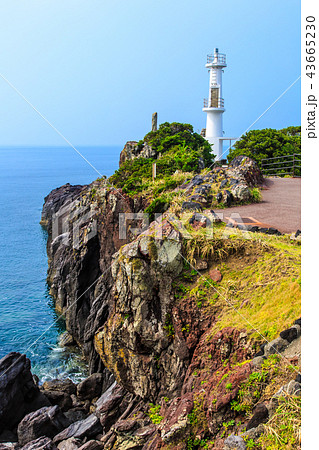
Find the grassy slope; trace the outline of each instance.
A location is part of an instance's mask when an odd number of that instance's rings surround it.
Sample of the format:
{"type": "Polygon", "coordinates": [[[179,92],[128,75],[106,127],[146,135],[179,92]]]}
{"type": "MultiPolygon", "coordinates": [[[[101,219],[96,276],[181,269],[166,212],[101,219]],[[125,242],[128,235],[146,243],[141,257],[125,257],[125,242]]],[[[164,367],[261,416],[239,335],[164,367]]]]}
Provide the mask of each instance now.
{"type": "Polygon", "coordinates": [[[300,316],[300,298],[301,294],[300,281],[300,242],[292,241],[286,236],[270,236],[257,233],[243,233],[233,229],[227,229],[222,224],[214,228],[214,237],[206,240],[204,231],[191,232],[193,239],[186,240],[185,257],[192,264],[195,257],[211,258],[211,267],[219,268],[223,275],[222,281],[217,285],[209,281],[208,272],[201,272],[201,276],[188,288],[192,295],[196,294],[197,298],[207,310],[218,317],[212,333],[227,326],[232,326],[245,329],[251,332],[254,338],[262,339],[257,330],[269,340],[277,337],[278,333],[291,325],[294,320],[300,316]],[[239,311],[234,313],[234,308],[239,311]]]}
{"type": "MultiPolygon", "coordinates": [[[[251,346],[257,348],[264,337],[269,341],[277,337],[282,330],[289,328],[300,315],[300,248],[300,242],[292,241],[288,236],[270,236],[261,234],[243,233],[237,230],[224,228],[224,225],[216,225],[208,240],[205,230],[192,231],[186,224],[189,235],[184,247],[184,254],[189,263],[189,277],[185,276],[176,283],[176,301],[183,303],[189,297],[196,299],[197,305],[205,314],[214,316],[216,320],[208,335],[208,340],[224,327],[233,327],[246,330],[251,337],[251,346]],[[219,268],[223,275],[221,283],[212,283],[207,269],[199,275],[193,268],[194,260],[199,257],[209,260],[211,268],[219,268]]],[[[242,385],[238,395],[233,404],[233,408],[240,414],[235,421],[224,422],[220,437],[226,437],[231,434],[240,434],[243,425],[252,415],[253,408],[257,403],[269,400],[283,385],[295,378],[298,367],[294,367],[285,359],[273,355],[267,359],[261,369],[256,369],[242,385]]],[[[294,396],[280,399],[278,410],[265,427],[265,432],[258,441],[247,441],[247,448],[269,449],[300,449],[300,400],[294,396]]],[[[196,416],[190,428],[195,437],[198,428],[207,429],[206,417],[195,406],[192,414],[196,416]]],[[[214,442],[207,439],[202,444],[189,440],[188,447],[214,449],[214,442]]],[[[209,355],[202,354],[202,362],[206,361],[205,366],[210,367],[209,355]]],[[[229,371],[236,370],[236,365],[229,361],[229,371]]]]}

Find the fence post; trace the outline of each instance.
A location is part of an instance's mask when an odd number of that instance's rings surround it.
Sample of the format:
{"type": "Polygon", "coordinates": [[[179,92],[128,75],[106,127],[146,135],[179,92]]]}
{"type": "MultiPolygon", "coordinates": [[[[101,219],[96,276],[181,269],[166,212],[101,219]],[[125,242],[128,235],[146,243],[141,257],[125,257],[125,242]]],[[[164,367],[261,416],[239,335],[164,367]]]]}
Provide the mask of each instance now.
{"type": "Polygon", "coordinates": [[[293,154],[293,178],[295,175],[295,154],[293,154]]]}
{"type": "Polygon", "coordinates": [[[152,165],[152,179],[153,183],[154,183],[156,176],[156,164],[155,161],[152,165]]]}

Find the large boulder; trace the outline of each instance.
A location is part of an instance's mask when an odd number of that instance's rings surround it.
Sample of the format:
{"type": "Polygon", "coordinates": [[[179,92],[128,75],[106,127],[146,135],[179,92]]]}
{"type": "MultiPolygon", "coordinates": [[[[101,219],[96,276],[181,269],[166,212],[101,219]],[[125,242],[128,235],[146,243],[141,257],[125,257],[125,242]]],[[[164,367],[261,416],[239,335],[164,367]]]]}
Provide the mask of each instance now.
{"type": "Polygon", "coordinates": [[[101,424],[99,420],[95,415],[91,414],[89,417],[84,420],[79,421],[72,424],[66,428],[54,437],[54,442],[57,443],[70,438],[77,438],[81,439],[85,437],[90,438],[95,436],[102,432],[102,428],[101,424]]]}
{"type": "Polygon", "coordinates": [[[245,156],[241,156],[236,158],[230,163],[228,167],[214,167],[210,172],[197,174],[191,179],[181,185],[179,189],[184,191],[187,197],[182,206],[182,212],[188,209],[201,210],[199,206],[195,207],[195,204],[206,207],[212,207],[214,204],[223,202],[228,208],[233,202],[240,203],[247,202],[252,200],[251,188],[260,185],[262,181],[262,174],[256,162],[250,158],[245,156]]]}
{"type": "Polygon", "coordinates": [[[98,397],[101,395],[103,383],[103,374],[99,373],[95,373],[90,376],[81,382],[77,385],[77,395],[79,399],[84,400],[88,399],[92,400],[93,398],[98,397]]]}
{"type": "Polygon", "coordinates": [[[290,343],[294,340],[298,338],[300,335],[301,330],[299,325],[295,325],[285,330],[280,333],[280,337],[285,340],[286,340],[290,343]]]}
{"type": "Polygon", "coordinates": [[[264,348],[264,355],[267,357],[272,354],[275,354],[280,352],[284,350],[289,344],[289,342],[281,337],[279,337],[266,344],[264,348]]]}
{"type": "Polygon", "coordinates": [[[17,431],[19,444],[24,445],[31,441],[43,436],[51,438],[64,429],[69,426],[70,423],[58,406],[52,406],[50,407],[44,407],[25,416],[21,422],[19,423],[17,431]]]}
{"type": "Polygon", "coordinates": [[[57,379],[54,379],[49,381],[44,382],[42,386],[42,390],[45,396],[48,398],[52,405],[57,405],[64,411],[66,411],[73,407],[73,402],[71,396],[75,394],[77,389],[76,385],[74,384],[72,380],[68,379],[61,380],[57,379]]]}
{"type": "Polygon", "coordinates": [[[74,438],[69,438],[69,439],[62,441],[57,445],[58,450],[76,450],[82,446],[82,442],[80,439],[74,438]]]}
{"type": "Polygon", "coordinates": [[[263,179],[262,173],[257,163],[253,159],[243,155],[234,158],[229,165],[229,168],[233,170],[231,174],[234,178],[243,177],[249,186],[257,185],[262,183],[263,179]]]}
{"type": "Polygon", "coordinates": [[[21,450],[57,450],[57,448],[51,439],[47,437],[41,437],[37,439],[30,442],[24,446],[23,446],[21,450]]]}
{"type": "Polygon", "coordinates": [[[231,187],[230,190],[235,200],[236,200],[240,202],[245,202],[250,200],[251,196],[251,194],[248,186],[246,185],[248,184],[240,183],[242,184],[237,184],[231,187]]]}
{"type": "Polygon", "coordinates": [[[120,405],[124,398],[125,394],[125,390],[119,385],[115,383],[108,388],[96,402],[96,410],[95,412],[101,423],[104,428],[111,424],[115,421],[119,414],[120,410],[120,405]]]}
{"type": "Polygon", "coordinates": [[[26,356],[19,353],[12,352],[0,360],[0,432],[4,429],[11,429],[18,424],[21,419],[28,413],[44,406],[50,405],[49,400],[43,395],[35,384],[30,370],[31,366],[30,361],[26,356]]]}
{"type": "Polygon", "coordinates": [[[58,391],[63,392],[70,395],[72,394],[76,394],[77,388],[74,382],[70,379],[66,379],[62,380],[58,379],[52,379],[54,380],[47,381],[43,383],[43,389],[47,391],[58,391]]]}

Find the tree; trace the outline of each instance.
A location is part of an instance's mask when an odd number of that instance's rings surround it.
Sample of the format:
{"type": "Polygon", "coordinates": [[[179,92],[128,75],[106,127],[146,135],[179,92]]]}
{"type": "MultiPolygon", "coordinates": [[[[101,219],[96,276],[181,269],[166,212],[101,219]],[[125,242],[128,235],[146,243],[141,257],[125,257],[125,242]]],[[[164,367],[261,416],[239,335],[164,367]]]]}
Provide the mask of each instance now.
{"type": "Polygon", "coordinates": [[[177,146],[197,152],[198,156],[203,158],[206,167],[213,163],[212,162],[215,156],[212,152],[211,146],[206,139],[194,131],[192,125],[188,124],[174,122],[172,123],[165,122],[159,126],[158,131],[152,131],[145,135],[144,139],[139,142],[139,146],[143,146],[144,142],[148,144],[159,153],[163,154],[173,148],[177,148],[177,146]]]}
{"type": "Polygon", "coordinates": [[[212,153],[210,144],[200,135],[194,132],[192,125],[174,122],[172,123],[165,122],[159,126],[159,130],[149,132],[138,144],[140,151],[146,143],[151,146],[157,152],[157,158],[137,158],[125,161],[115,173],[110,178],[110,182],[116,186],[122,188],[124,192],[134,195],[146,189],[152,179],[152,163],[156,161],[157,169],[157,180],[161,179],[165,180],[165,185],[167,189],[174,189],[178,184],[178,180],[172,180],[172,176],[176,171],[183,172],[197,173],[202,169],[201,159],[205,166],[211,165],[215,156],[212,153]]]}
{"type": "Polygon", "coordinates": [[[227,157],[229,162],[233,160],[236,156],[243,155],[251,157],[260,165],[263,158],[264,159],[271,158],[301,153],[301,126],[296,127],[292,126],[281,130],[278,130],[269,128],[260,130],[251,130],[243,136],[235,144],[233,149],[231,149],[227,157]]]}

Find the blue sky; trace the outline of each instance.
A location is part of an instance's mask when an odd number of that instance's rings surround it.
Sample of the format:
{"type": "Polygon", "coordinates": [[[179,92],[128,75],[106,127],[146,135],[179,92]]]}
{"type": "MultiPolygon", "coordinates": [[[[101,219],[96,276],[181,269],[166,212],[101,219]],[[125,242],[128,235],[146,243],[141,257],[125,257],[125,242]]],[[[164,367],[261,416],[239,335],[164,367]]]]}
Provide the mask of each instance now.
{"type": "MultiPolygon", "coordinates": [[[[216,47],[227,56],[227,67],[224,74],[223,93],[225,100],[224,128],[226,136],[238,136],[300,75],[300,0],[237,1],[191,0],[13,0],[8,1],[0,0],[0,39],[1,43],[0,72],[62,133],[75,145],[123,145],[127,140],[140,139],[150,130],[152,113],[157,110],[160,122],[175,121],[191,123],[197,131],[205,126],[205,115],[202,111],[202,99],[208,95],[208,74],[205,68],[206,55],[216,47]]],[[[65,145],[64,141],[0,78],[0,145],[65,145]]],[[[278,128],[300,124],[300,80],[253,128],[278,128]]]]}

